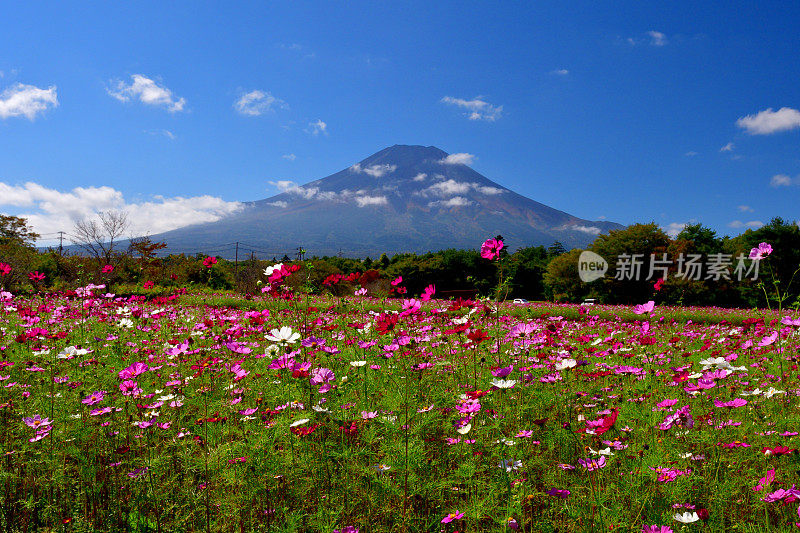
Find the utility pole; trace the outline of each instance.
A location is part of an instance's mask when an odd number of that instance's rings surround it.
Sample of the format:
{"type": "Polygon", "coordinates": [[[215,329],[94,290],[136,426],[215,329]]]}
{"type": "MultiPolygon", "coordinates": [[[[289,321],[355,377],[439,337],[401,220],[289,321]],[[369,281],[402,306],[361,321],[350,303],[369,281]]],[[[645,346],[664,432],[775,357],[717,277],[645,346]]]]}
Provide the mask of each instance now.
{"type": "Polygon", "coordinates": [[[234,276],[235,281],[238,280],[238,255],[239,243],[238,241],[234,244],[236,244],[235,253],[235,278],[234,276]]]}
{"type": "Polygon", "coordinates": [[[58,253],[60,257],[62,255],[63,247],[63,239],[65,232],[63,231],[58,231],[59,235],[59,249],[58,253]]]}

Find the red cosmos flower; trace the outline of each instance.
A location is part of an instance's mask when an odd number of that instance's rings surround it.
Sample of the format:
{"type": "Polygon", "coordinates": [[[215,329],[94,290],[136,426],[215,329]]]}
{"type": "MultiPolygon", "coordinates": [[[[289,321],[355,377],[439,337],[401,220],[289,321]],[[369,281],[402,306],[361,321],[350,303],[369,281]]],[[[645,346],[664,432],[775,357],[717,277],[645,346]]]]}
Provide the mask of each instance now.
{"type": "Polygon", "coordinates": [[[654,286],[654,290],[656,291],[660,291],[663,286],[664,282],[665,282],[664,278],[660,278],[655,282],[654,286]]]}
{"type": "Polygon", "coordinates": [[[386,334],[393,330],[398,323],[399,319],[399,315],[393,314],[382,313],[376,320],[376,327],[380,334],[386,334]]]}
{"type": "Polygon", "coordinates": [[[45,275],[44,274],[37,271],[33,271],[35,272],[29,272],[28,275],[29,279],[33,282],[40,282],[44,280],[45,279],[45,275]]]}
{"type": "Polygon", "coordinates": [[[474,391],[468,391],[465,393],[470,399],[475,400],[476,400],[488,394],[488,391],[476,390],[474,391]]]}
{"type": "Polygon", "coordinates": [[[778,446],[770,448],[766,447],[762,448],[762,453],[767,456],[776,455],[787,455],[792,453],[796,451],[796,449],[789,448],[785,446],[778,446]]]}
{"type": "Polygon", "coordinates": [[[150,289],[154,286],[154,282],[149,280],[144,283],[143,288],[146,290],[150,289]]]}
{"type": "Polygon", "coordinates": [[[477,345],[486,340],[490,338],[487,332],[483,331],[479,329],[474,329],[467,332],[467,337],[473,344],[477,345]]]}
{"type": "Polygon", "coordinates": [[[206,257],[203,261],[203,265],[207,268],[212,268],[215,263],[216,265],[217,261],[216,257],[210,256],[206,257]]]}
{"type": "Polygon", "coordinates": [[[112,265],[107,264],[103,266],[101,270],[101,273],[106,274],[113,272],[114,268],[112,265]]]}
{"type": "Polygon", "coordinates": [[[10,273],[12,269],[10,265],[6,263],[0,263],[0,275],[4,276],[10,273]]]}
{"type": "Polygon", "coordinates": [[[303,426],[291,427],[290,430],[293,433],[299,436],[306,436],[314,432],[321,424],[314,424],[310,426],[303,426]]]}

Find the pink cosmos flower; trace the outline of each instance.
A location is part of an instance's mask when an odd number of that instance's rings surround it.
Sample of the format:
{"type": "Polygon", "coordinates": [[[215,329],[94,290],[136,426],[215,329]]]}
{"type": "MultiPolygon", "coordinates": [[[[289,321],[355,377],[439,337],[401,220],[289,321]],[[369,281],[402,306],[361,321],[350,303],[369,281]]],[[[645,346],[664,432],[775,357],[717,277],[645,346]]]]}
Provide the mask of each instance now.
{"type": "Polygon", "coordinates": [[[737,398],[728,402],[724,402],[714,399],[714,403],[716,407],[727,407],[732,408],[741,407],[748,404],[747,400],[741,398],[737,398]]]}
{"type": "Polygon", "coordinates": [[[591,458],[587,459],[579,459],[578,461],[580,465],[584,467],[588,471],[593,471],[604,468],[607,463],[605,456],[600,456],[600,458],[598,459],[591,458]]]}
{"type": "Polygon", "coordinates": [[[37,414],[32,417],[27,417],[23,419],[26,425],[32,428],[37,429],[51,425],[52,421],[47,418],[42,419],[40,415],[37,414]]]}
{"type": "Polygon", "coordinates": [[[491,371],[492,375],[498,378],[505,378],[513,372],[514,366],[513,364],[506,367],[502,367],[491,371]]]}
{"type": "Polygon", "coordinates": [[[214,264],[218,263],[216,257],[206,257],[203,261],[203,265],[207,268],[212,268],[214,264]]]}
{"type": "Polygon", "coordinates": [[[33,282],[39,282],[44,281],[45,277],[45,275],[44,274],[37,271],[33,271],[35,272],[29,272],[28,275],[29,279],[33,282]]]}
{"type": "Polygon", "coordinates": [[[481,257],[491,260],[498,259],[501,251],[504,247],[504,241],[491,238],[493,239],[488,239],[482,244],[481,249],[481,257]]]}
{"type": "Polygon", "coordinates": [[[397,278],[390,282],[390,283],[392,286],[396,286],[400,284],[403,280],[402,276],[398,276],[397,278]]]}
{"type": "Polygon", "coordinates": [[[776,331],[771,334],[772,335],[766,336],[760,341],[758,345],[762,347],[768,346],[774,343],[775,343],[778,338],[779,333],[776,331]]]}
{"type": "Polygon", "coordinates": [[[653,311],[655,304],[655,302],[651,300],[644,304],[638,304],[634,306],[634,313],[638,315],[639,314],[649,313],[653,311]]]}
{"type": "Polygon", "coordinates": [[[362,419],[366,420],[375,418],[377,416],[377,412],[375,411],[370,412],[366,411],[361,411],[361,415],[362,419]]]}
{"type": "Polygon", "coordinates": [[[10,273],[12,269],[10,265],[6,263],[0,263],[0,275],[4,276],[10,273]]]}
{"type": "Polygon", "coordinates": [[[751,489],[754,491],[761,491],[765,488],[769,486],[775,478],[775,469],[771,468],[764,477],[760,478],[759,482],[756,486],[751,489]]]}
{"type": "Polygon", "coordinates": [[[101,273],[106,274],[113,272],[114,268],[112,265],[106,264],[108,265],[104,265],[101,270],[101,273]]]}
{"type": "Polygon", "coordinates": [[[642,533],[673,533],[673,529],[669,526],[649,525],[642,525],[642,533]]]}
{"type": "Polygon", "coordinates": [[[455,520],[457,520],[463,518],[464,514],[463,512],[458,512],[460,511],[456,510],[455,511],[451,513],[444,517],[441,521],[441,523],[449,523],[455,520]]]}
{"type": "Polygon", "coordinates": [[[420,297],[420,300],[424,302],[430,300],[435,293],[436,291],[435,286],[432,284],[426,287],[423,291],[420,297]]]}
{"type": "Polygon", "coordinates": [[[147,364],[137,361],[124,370],[120,370],[119,374],[117,374],[121,380],[125,380],[132,379],[141,374],[143,374],[151,368],[147,364]]]}
{"type": "Polygon", "coordinates": [[[773,250],[772,246],[768,243],[762,242],[758,246],[750,250],[749,258],[755,260],[760,260],[767,256],[771,254],[773,250]]]}
{"type": "Polygon", "coordinates": [[[121,392],[126,396],[138,396],[143,391],[139,387],[137,382],[132,380],[128,380],[122,382],[119,386],[121,392]]]}
{"type": "Polygon", "coordinates": [[[102,401],[105,395],[105,391],[95,391],[87,397],[82,400],[82,403],[88,405],[94,405],[102,401]]]}
{"type": "Polygon", "coordinates": [[[416,299],[403,300],[401,316],[405,316],[414,314],[418,312],[421,308],[421,301],[416,299]]]}

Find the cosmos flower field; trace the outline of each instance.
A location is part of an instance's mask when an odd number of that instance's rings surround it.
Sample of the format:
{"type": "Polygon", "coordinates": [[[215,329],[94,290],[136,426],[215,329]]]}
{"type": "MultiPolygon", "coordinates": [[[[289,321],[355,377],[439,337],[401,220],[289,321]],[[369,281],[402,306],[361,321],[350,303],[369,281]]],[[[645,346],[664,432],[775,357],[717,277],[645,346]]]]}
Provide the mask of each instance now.
{"type": "Polygon", "coordinates": [[[799,505],[797,335],[800,320],[752,312],[741,324],[664,320],[658,306],[638,306],[633,320],[599,318],[590,307],[571,320],[553,314],[531,318],[489,301],[418,299],[325,298],[286,294],[249,301],[247,307],[187,304],[181,298],[116,297],[91,287],[67,294],[21,298],[3,292],[0,319],[0,531],[361,531],[777,531],[795,529],[799,505]]]}

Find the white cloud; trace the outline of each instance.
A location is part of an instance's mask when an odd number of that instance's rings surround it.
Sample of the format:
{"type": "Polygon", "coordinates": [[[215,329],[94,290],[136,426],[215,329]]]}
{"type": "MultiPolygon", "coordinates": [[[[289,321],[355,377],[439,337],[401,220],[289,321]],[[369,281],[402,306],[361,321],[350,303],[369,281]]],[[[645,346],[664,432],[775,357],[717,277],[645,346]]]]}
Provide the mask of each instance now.
{"type": "Polygon", "coordinates": [[[426,179],[428,175],[425,173],[419,173],[413,177],[412,180],[416,182],[420,182],[425,180],[426,179]]]}
{"type": "Polygon", "coordinates": [[[449,179],[445,181],[438,182],[421,191],[421,194],[426,195],[448,196],[450,195],[467,193],[472,187],[472,184],[468,183],[458,182],[452,179],[449,179]]]}
{"type": "Polygon", "coordinates": [[[377,205],[385,205],[389,202],[385,196],[356,196],[355,200],[358,207],[363,207],[377,205]]]}
{"type": "Polygon", "coordinates": [[[313,198],[319,191],[319,187],[299,187],[294,181],[288,180],[280,180],[276,181],[269,181],[268,183],[276,187],[283,193],[295,194],[304,198],[309,199],[313,198]]]}
{"type": "Polygon", "coordinates": [[[288,203],[284,201],[274,201],[276,202],[271,202],[267,204],[275,207],[284,208],[288,207],[288,203]]]}
{"type": "Polygon", "coordinates": [[[551,75],[552,74],[560,76],[565,76],[569,74],[569,70],[565,69],[559,69],[551,71],[551,75]]]}
{"type": "Polygon", "coordinates": [[[447,200],[433,201],[428,203],[428,207],[460,207],[464,206],[471,205],[473,202],[464,197],[457,196],[447,200]]]}
{"type": "Polygon", "coordinates": [[[459,194],[464,194],[472,190],[485,195],[495,195],[505,193],[504,189],[488,186],[483,186],[474,182],[458,182],[452,179],[438,182],[416,193],[425,196],[447,196],[459,194]]]}
{"type": "Polygon", "coordinates": [[[309,128],[311,129],[305,130],[315,136],[321,133],[327,135],[327,124],[319,119],[317,121],[309,123],[309,128]]]}
{"type": "Polygon", "coordinates": [[[735,146],[733,142],[728,142],[725,146],[721,147],[719,151],[722,152],[731,152],[734,150],[734,146],[735,146]]]}
{"type": "Polygon", "coordinates": [[[84,219],[95,219],[100,211],[115,210],[127,212],[131,226],[129,232],[130,236],[158,233],[197,223],[216,221],[243,208],[241,202],[228,202],[216,197],[206,195],[188,198],[182,197],[167,198],[156,196],[146,201],[127,202],[121,192],[111,187],[77,187],[69,191],[61,191],[30,182],[19,185],[10,185],[0,181],[0,206],[7,206],[27,208],[16,216],[25,217],[36,232],[44,234],[60,231],[70,232],[77,221],[84,219]]]}
{"type": "Polygon", "coordinates": [[[24,116],[31,121],[34,120],[37,114],[43,113],[49,108],[57,107],[59,104],[57,97],[57,90],[56,86],[52,86],[45,90],[34,86],[19,83],[8,88],[0,94],[0,119],[6,119],[11,117],[24,116]]]}
{"type": "Polygon", "coordinates": [[[770,186],[775,187],[789,186],[796,185],[800,185],[800,176],[793,178],[787,175],[783,174],[778,174],[773,176],[770,181],[770,186]]]}
{"type": "Polygon", "coordinates": [[[140,74],[135,74],[131,76],[133,81],[127,85],[121,80],[117,80],[113,88],[107,88],[108,94],[122,102],[127,102],[133,99],[137,99],[144,104],[166,108],[171,113],[183,111],[186,101],[184,98],[177,98],[173,95],[172,91],[162,85],[158,85],[155,81],[140,74]]]}
{"type": "Polygon", "coordinates": [[[296,160],[296,155],[293,153],[288,153],[290,154],[286,154],[282,155],[282,158],[292,161],[296,160]]]}
{"type": "Polygon", "coordinates": [[[475,159],[475,155],[467,153],[455,153],[447,156],[443,159],[439,161],[442,164],[456,164],[471,165],[474,159],[475,159]]]}
{"type": "Polygon", "coordinates": [[[680,223],[674,222],[669,224],[665,227],[663,227],[664,231],[672,238],[674,238],[686,227],[687,223],[680,223]]]}
{"type": "Polygon", "coordinates": [[[753,208],[747,205],[740,205],[736,208],[741,212],[753,212],[754,210],[753,208]]]}
{"type": "Polygon", "coordinates": [[[364,173],[376,178],[379,178],[387,174],[395,171],[398,165],[386,164],[377,164],[362,168],[360,164],[356,164],[350,167],[351,172],[358,173],[364,173]]]}
{"type": "Polygon", "coordinates": [[[754,115],[748,115],[737,120],[736,125],[744,129],[751,135],[765,135],[800,128],[800,111],[788,107],[784,107],[775,112],[771,107],[754,115]]]}
{"type": "Polygon", "coordinates": [[[285,109],[289,107],[284,100],[274,97],[271,93],[258,90],[254,90],[242,95],[234,104],[234,108],[242,115],[255,116],[259,116],[266,112],[271,111],[273,107],[285,109]]]}
{"type": "Polygon", "coordinates": [[[693,157],[698,155],[698,152],[694,151],[689,151],[684,154],[687,157],[693,157]]]}
{"type": "Polygon", "coordinates": [[[658,47],[662,47],[668,44],[668,37],[662,32],[651,30],[640,36],[634,37],[629,37],[625,40],[630,46],[647,45],[658,47]]]}
{"type": "Polygon", "coordinates": [[[164,129],[159,129],[161,130],[147,130],[144,132],[150,135],[162,135],[172,140],[176,139],[176,135],[172,132],[168,130],[164,129]]]}
{"type": "Polygon", "coordinates": [[[653,46],[659,46],[657,47],[663,46],[667,44],[667,39],[664,33],[652,30],[647,32],[647,33],[650,38],[650,44],[653,46]]]}
{"type": "Polygon", "coordinates": [[[594,226],[576,225],[570,227],[570,229],[581,232],[586,233],[590,235],[599,235],[603,231],[599,228],[594,226]]]}
{"type": "Polygon", "coordinates": [[[763,222],[756,220],[744,222],[738,220],[734,220],[728,224],[729,227],[734,228],[750,227],[751,228],[757,229],[765,225],[763,222]]]}
{"type": "Polygon", "coordinates": [[[467,100],[446,96],[440,100],[444,103],[458,106],[466,110],[465,116],[472,120],[476,120],[495,121],[502,116],[503,106],[496,106],[489,103],[484,100],[479,96],[471,100],[467,100]]]}

